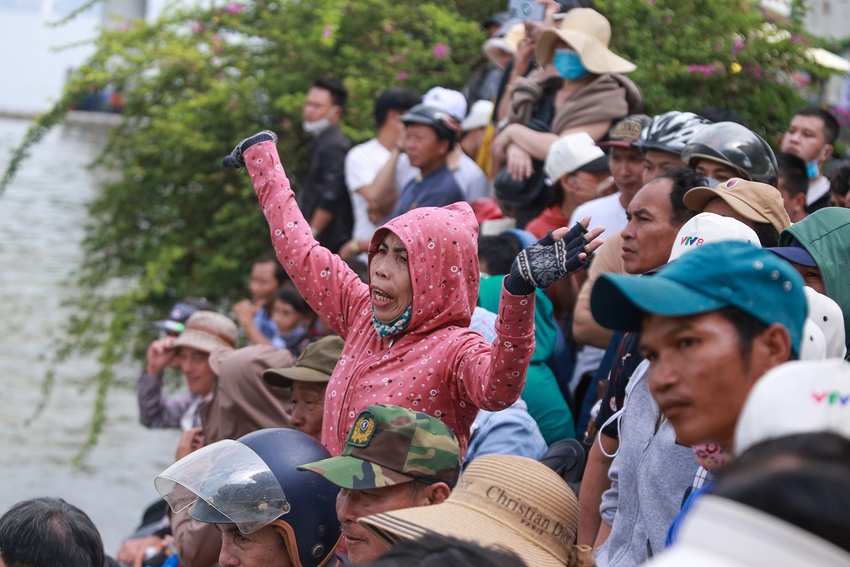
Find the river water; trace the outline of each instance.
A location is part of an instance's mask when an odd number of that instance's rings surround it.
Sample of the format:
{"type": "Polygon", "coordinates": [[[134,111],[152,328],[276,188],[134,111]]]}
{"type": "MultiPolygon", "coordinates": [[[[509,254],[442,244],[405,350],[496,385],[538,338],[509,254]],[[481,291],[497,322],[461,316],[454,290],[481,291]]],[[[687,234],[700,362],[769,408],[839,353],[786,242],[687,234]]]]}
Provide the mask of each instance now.
{"type": "MultiPolygon", "coordinates": [[[[152,479],[171,463],[180,433],[174,430],[148,430],[140,426],[133,385],[141,366],[123,369],[125,383],[113,387],[109,397],[108,418],[98,444],[79,470],[69,463],[85,440],[93,406],[94,388],[84,387],[97,366],[92,358],[78,358],[61,365],[43,413],[30,424],[26,423],[42,399],[41,382],[49,363],[41,358],[51,353],[61,326],[70,313],[59,306],[74,290],[63,282],[78,265],[82,255],[80,243],[87,214],[85,206],[97,190],[97,175],[85,168],[102,146],[106,134],[101,126],[58,126],[34,149],[13,183],[0,196],[0,384],[0,478],[0,514],[17,501],[38,496],[60,496],[87,512],[101,531],[107,553],[114,555],[123,537],[137,526],[144,507],[158,498],[152,479]]],[[[28,121],[0,118],[0,172],[9,162],[9,151],[21,141],[28,126],[28,121]]]]}

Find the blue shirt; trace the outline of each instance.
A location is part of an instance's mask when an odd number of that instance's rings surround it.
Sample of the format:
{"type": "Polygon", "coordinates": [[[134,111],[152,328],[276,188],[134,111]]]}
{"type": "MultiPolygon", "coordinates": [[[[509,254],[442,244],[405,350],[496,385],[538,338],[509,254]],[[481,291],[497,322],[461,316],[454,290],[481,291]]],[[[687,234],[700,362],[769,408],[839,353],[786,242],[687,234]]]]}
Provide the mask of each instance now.
{"type": "Polygon", "coordinates": [[[394,218],[412,209],[420,207],[440,207],[464,200],[464,194],[451,171],[450,172],[444,163],[440,168],[421,179],[414,178],[405,185],[401,192],[395,209],[389,218],[394,218]]]}
{"type": "Polygon", "coordinates": [[[522,456],[538,460],[546,453],[548,447],[537,424],[528,412],[525,402],[521,398],[511,406],[498,412],[480,410],[471,428],[471,434],[463,467],[475,458],[487,454],[508,454],[522,456]]]}
{"type": "Polygon", "coordinates": [[[254,322],[262,334],[270,340],[272,345],[276,348],[282,348],[286,347],[285,341],[280,336],[277,328],[268,312],[265,308],[260,308],[254,316],[254,322]]]}

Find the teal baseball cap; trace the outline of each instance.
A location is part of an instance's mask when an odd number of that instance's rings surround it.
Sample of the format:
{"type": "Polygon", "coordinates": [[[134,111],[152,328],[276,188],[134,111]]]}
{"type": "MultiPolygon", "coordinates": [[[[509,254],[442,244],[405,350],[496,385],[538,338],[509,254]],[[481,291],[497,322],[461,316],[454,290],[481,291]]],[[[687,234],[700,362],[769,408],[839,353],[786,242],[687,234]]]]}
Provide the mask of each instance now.
{"type": "Polygon", "coordinates": [[[596,321],[604,327],[624,331],[640,331],[644,314],[650,313],[670,317],[689,316],[712,312],[727,307],[736,307],[766,324],[780,323],[789,331],[794,352],[799,355],[804,325],[808,310],[802,278],[790,264],[768,251],[744,242],[729,241],[703,245],[663,267],[653,275],[642,276],[606,274],[599,277],[591,292],[591,311],[596,321]]]}

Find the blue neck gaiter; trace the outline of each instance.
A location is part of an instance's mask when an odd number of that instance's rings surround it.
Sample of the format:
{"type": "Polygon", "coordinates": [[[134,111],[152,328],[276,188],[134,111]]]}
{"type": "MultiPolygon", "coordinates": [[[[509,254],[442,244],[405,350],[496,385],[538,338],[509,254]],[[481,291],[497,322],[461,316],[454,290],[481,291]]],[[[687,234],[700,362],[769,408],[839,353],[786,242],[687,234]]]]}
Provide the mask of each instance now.
{"type": "Polygon", "coordinates": [[[807,171],[807,175],[809,180],[813,180],[819,176],[818,162],[817,160],[813,160],[806,163],[807,171]]]}

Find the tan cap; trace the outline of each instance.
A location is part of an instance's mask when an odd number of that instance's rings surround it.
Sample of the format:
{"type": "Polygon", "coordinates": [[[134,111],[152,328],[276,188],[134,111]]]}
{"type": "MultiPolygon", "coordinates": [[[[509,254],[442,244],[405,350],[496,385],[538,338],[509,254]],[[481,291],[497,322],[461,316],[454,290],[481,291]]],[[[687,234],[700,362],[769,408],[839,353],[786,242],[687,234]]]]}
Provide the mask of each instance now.
{"type": "Polygon", "coordinates": [[[211,311],[196,311],[187,320],[183,331],[174,343],[173,348],[177,348],[183,346],[196,349],[200,351],[209,353],[220,348],[235,349],[237,342],[238,330],[236,324],[225,315],[211,311]]]}
{"type": "Polygon", "coordinates": [[[269,368],[263,372],[263,380],[271,386],[290,387],[293,380],[309,382],[328,382],[341,355],[344,344],[344,340],[337,336],[329,336],[307,346],[295,363],[294,367],[280,368],[269,368]]]}
{"type": "Polygon", "coordinates": [[[574,546],[579,516],[579,507],[575,494],[559,475],[540,462],[525,457],[492,454],[479,457],[470,463],[447,500],[440,504],[393,511],[360,518],[359,523],[386,543],[392,544],[401,539],[414,539],[430,533],[445,535],[487,546],[501,546],[510,549],[528,565],[538,567],[570,567],[587,564],[578,557],[589,558],[590,548],[574,546]]]}
{"type": "Polygon", "coordinates": [[[696,187],[687,192],[684,197],[684,202],[687,207],[696,211],[702,212],[709,201],[716,197],[723,199],[730,207],[747,220],[758,223],[769,223],[780,233],[791,225],[790,219],[784,207],[783,200],[780,192],[774,187],[767,184],[736,178],[732,178],[714,188],[704,187],[696,187]]]}

